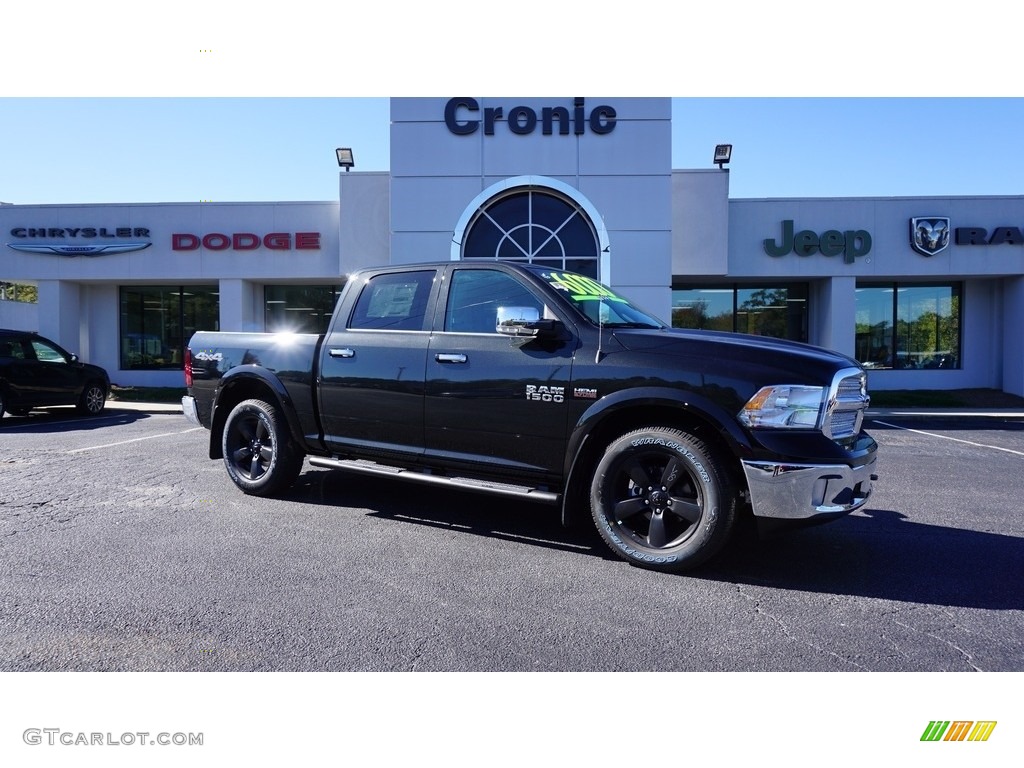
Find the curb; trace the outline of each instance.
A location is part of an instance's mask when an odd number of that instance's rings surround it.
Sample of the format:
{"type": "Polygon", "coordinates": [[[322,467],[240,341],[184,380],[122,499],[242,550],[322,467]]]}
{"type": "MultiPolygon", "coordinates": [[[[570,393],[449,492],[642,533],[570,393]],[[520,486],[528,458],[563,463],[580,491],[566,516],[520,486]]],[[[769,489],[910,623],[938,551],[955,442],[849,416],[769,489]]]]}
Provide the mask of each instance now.
{"type": "Polygon", "coordinates": [[[180,402],[171,403],[151,402],[144,402],[113,400],[108,400],[105,407],[106,410],[128,410],[140,412],[159,413],[174,413],[183,414],[182,407],[180,402]]]}

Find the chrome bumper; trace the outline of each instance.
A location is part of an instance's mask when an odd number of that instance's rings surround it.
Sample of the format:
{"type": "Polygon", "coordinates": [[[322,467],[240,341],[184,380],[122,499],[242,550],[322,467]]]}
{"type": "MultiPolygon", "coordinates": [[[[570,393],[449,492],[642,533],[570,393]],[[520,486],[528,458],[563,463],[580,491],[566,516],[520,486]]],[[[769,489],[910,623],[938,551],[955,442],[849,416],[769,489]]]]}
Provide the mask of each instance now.
{"type": "Polygon", "coordinates": [[[861,507],[871,495],[873,482],[878,478],[874,473],[876,458],[872,457],[870,462],[861,466],[797,464],[747,460],[742,462],[748,485],[753,511],[756,517],[791,520],[800,520],[846,513],[861,507]]]}
{"type": "Polygon", "coordinates": [[[182,410],[187,422],[195,426],[203,426],[199,419],[195,397],[185,395],[181,400],[182,410]]]}

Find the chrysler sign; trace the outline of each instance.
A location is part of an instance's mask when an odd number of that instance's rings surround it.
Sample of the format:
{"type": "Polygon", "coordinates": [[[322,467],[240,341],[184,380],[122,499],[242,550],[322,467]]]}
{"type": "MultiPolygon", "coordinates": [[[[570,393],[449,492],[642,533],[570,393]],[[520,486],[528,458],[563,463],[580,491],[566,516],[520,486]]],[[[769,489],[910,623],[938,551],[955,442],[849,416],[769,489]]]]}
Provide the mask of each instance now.
{"type": "Polygon", "coordinates": [[[48,253],[70,256],[91,256],[127,252],[141,250],[150,246],[151,242],[141,240],[150,238],[150,229],[141,227],[119,227],[113,228],[89,226],[85,227],[16,227],[10,230],[10,235],[20,241],[7,243],[8,247],[16,251],[35,253],[48,253]]]}

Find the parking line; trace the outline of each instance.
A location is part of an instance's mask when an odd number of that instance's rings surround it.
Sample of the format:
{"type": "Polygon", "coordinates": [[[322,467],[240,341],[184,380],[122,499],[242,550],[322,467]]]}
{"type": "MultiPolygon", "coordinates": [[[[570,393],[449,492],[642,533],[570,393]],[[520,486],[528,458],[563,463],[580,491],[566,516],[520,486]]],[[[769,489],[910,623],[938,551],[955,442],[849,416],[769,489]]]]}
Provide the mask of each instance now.
{"type": "Polygon", "coordinates": [[[177,435],[205,429],[202,427],[197,427],[177,432],[165,433],[100,445],[70,450],[66,452],[71,454],[88,451],[128,444],[145,440],[177,435]]]}
{"type": "Polygon", "coordinates": [[[923,435],[945,439],[972,446],[992,449],[1020,456],[1024,456],[1024,452],[992,445],[984,444],[966,440],[951,437],[935,433],[904,427],[875,419],[874,422],[888,427],[923,435]]]}

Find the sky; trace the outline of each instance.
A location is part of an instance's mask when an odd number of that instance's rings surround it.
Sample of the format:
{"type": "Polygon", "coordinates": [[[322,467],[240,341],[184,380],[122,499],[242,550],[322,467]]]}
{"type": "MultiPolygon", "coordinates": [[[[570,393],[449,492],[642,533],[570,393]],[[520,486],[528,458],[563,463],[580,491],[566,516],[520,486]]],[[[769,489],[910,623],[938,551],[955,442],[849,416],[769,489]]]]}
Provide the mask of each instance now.
{"type": "Polygon", "coordinates": [[[7,34],[0,50],[0,201],[22,204],[337,200],[336,146],[353,147],[358,171],[388,171],[390,96],[604,97],[672,96],[672,169],[711,168],[714,145],[731,142],[730,193],[732,198],[990,195],[1024,195],[1024,90],[1017,48],[996,30],[1020,28],[1024,11],[989,0],[975,0],[952,25],[944,3],[861,1],[856,14],[807,0],[786,0],[737,10],[701,1],[670,9],[652,0],[633,0],[626,6],[595,5],[584,15],[574,5],[526,0],[490,19],[470,0],[408,5],[397,17],[387,4],[330,6],[295,0],[287,8],[261,0],[244,4],[181,0],[169,11],[120,0],[54,1],[4,10],[7,34]]]}
{"type": "MultiPolygon", "coordinates": [[[[338,191],[336,146],[353,147],[357,172],[389,170],[389,99],[385,97],[81,97],[0,97],[0,201],[19,204],[68,204],[213,201],[218,202],[337,200],[338,191]]],[[[1024,195],[1024,98],[790,97],[677,97],[672,99],[672,168],[711,168],[714,145],[731,142],[730,193],[732,198],[978,195],[1024,195]]],[[[567,93],[565,98],[583,94],[591,104],[601,95],[567,93]]],[[[477,95],[454,90],[449,96],[477,95]]]]}

